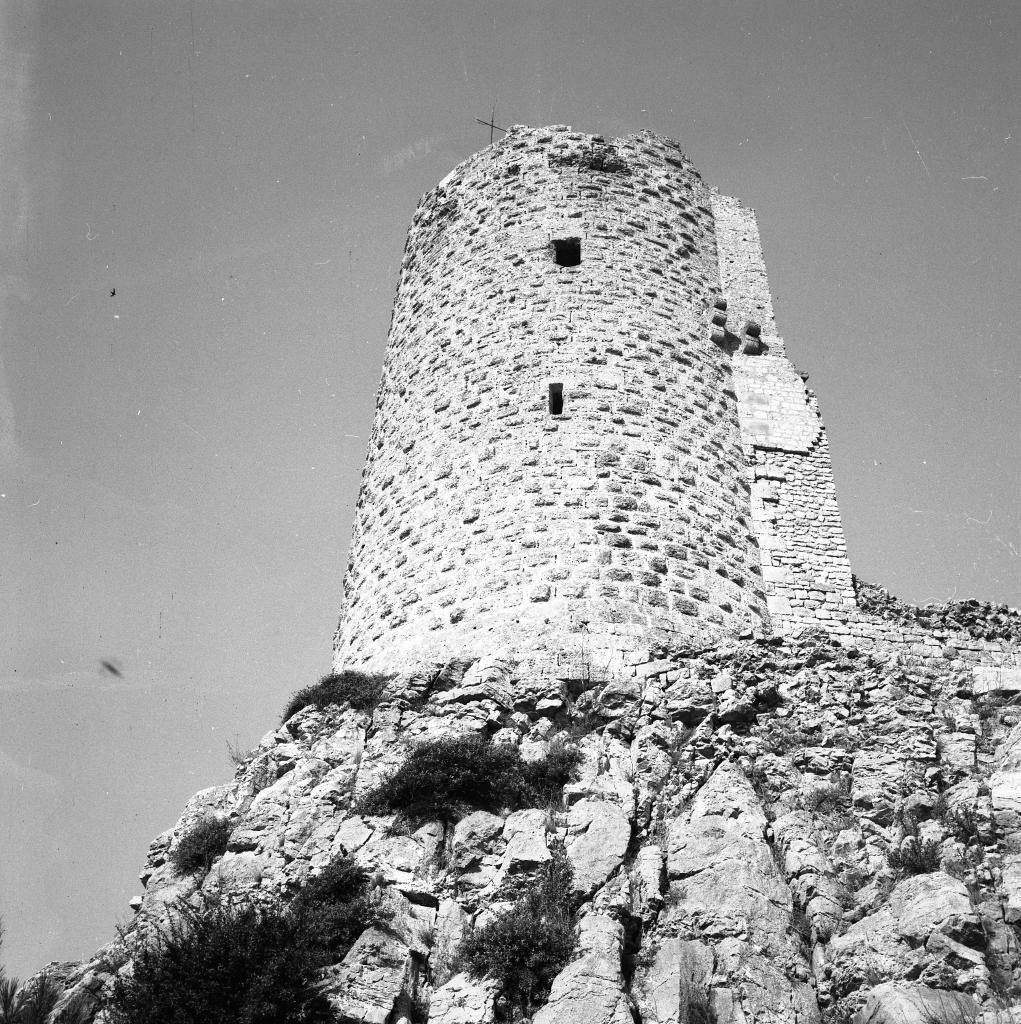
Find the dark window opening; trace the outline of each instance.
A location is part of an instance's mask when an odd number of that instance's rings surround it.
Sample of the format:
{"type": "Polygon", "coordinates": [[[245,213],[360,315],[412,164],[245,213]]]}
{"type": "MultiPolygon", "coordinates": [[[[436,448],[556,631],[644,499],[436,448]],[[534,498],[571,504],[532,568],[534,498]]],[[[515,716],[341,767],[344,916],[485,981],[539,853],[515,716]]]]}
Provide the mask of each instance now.
{"type": "Polygon", "coordinates": [[[555,260],[558,265],[568,267],[580,265],[581,259],[581,239],[577,237],[571,237],[562,239],[553,239],[553,244],[555,255],[555,260]]]}
{"type": "Polygon", "coordinates": [[[548,398],[549,408],[549,412],[555,415],[559,415],[563,413],[563,387],[562,383],[550,383],[548,389],[549,393],[548,398]]]}

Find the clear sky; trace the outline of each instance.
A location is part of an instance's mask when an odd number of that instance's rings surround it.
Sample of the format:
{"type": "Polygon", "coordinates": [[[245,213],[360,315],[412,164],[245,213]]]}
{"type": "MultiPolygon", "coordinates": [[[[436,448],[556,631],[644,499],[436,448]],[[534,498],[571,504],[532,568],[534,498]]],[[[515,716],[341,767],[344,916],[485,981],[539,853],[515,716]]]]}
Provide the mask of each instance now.
{"type": "Polygon", "coordinates": [[[0,901],[8,968],[26,975],[51,959],[79,958],[111,938],[133,895],[148,841],[173,824],[188,795],[231,777],[226,742],[249,746],[275,725],[287,694],[327,670],[348,538],[406,228],[419,196],[490,137],[473,119],[496,109],[496,123],[561,123],[614,136],[646,126],[677,139],[709,181],[757,209],[781,333],[821,398],[853,568],[914,602],[978,596],[1021,605],[1019,423],[1021,9],[1015,0],[704,0],[512,2],[181,0],[7,1],[0,9],[0,615],[0,901]]]}

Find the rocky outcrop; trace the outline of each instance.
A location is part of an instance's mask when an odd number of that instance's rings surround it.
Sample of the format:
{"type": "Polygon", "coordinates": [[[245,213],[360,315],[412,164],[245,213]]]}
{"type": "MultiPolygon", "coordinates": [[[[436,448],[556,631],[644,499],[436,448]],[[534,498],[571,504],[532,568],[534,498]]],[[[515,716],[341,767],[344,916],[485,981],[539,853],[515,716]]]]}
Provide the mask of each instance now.
{"type": "Polygon", "coordinates": [[[63,971],[67,991],[107,992],[119,971],[130,970],[131,954],[185,902],[194,906],[215,891],[224,900],[285,904],[336,857],[349,854],[369,873],[378,919],[323,976],[338,1021],[498,1022],[514,1016],[497,980],[468,974],[457,953],[464,938],[512,909],[518,889],[560,857],[570,864],[576,952],[554,979],[544,1007],[533,1007],[536,1024],[691,1024],[882,1024],[1013,1020],[1008,1009],[1021,991],[1021,716],[1008,693],[976,692],[971,663],[845,646],[820,633],[790,639],[748,640],[701,651],[648,652],[623,679],[541,675],[499,653],[474,663],[416,666],[390,681],[374,709],[306,707],[261,740],[228,784],[205,790],[190,801],[178,823],[150,846],[136,916],[119,940],[91,961],[63,971]],[[458,821],[412,822],[365,814],[358,799],[390,774],[419,742],[449,735],[477,735],[517,747],[527,763],[563,746],[580,752],[576,775],[548,805],[506,810],[465,808],[458,821]],[[229,846],[204,872],[182,876],[173,865],[173,850],[195,821],[211,814],[231,823],[229,846]]]}

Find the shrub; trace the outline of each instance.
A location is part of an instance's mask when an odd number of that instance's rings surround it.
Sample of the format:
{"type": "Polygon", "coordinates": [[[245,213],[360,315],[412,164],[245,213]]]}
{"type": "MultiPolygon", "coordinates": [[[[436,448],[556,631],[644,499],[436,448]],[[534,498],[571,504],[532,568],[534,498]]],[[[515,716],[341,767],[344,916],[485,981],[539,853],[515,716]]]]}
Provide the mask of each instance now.
{"type": "Polygon", "coordinates": [[[686,995],[686,1015],[683,1019],[689,1024],[717,1024],[717,1018],[711,1004],[708,991],[700,986],[691,986],[686,995]]]}
{"type": "Polygon", "coordinates": [[[480,736],[441,738],[419,744],[394,773],[360,800],[356,810],[368,814],[383,814],[394,811],[412,821],[442,820],[445,824],[456,821],[468,811],[477,809],[493,811],[545,804],[552,801],[571,777],[581,759],[580,751],[557,744],[552,745],[546,756],[534,762],[525,762],[516,747],[492,743],[480,736]]]}
{"type": "Polygon", "coordinates": [[[54,1009],[60,998],[62,991],[53,981],[45,976],[36,980],[31,980],[20,987],[15,979],[6,979],[0,992],[0,1023],[5,1024],[48,1024],[54,1009]]]}
{"type": "Polygon", "coordinates": [[[236,737],[233,743],[229,740],[226,741],[227,752],[230,762],[236,767],[246,764],[252,757],[255,751],[246,750],[241,746],[236,737]]]}
{"type": "Polygon", "coordinates": [[[346,703],[356,710],[370,710],[376,706],[390,677],[349,670],[340,673],[325,675],[316,683],[305,687],[295,692],[286,706],[282,716],[282,723],[287,721],[305,707],[313,706],[320,710],[331,704],[340,705],[346,703]]]}
{"type": "Polygon", "coordinates": [[[973,807],[963,804],[956,808],[944,810],[940,816],[943,824],[954,838],[966,846],[983,843],[983,823],[981,817],[973,807]]]}
{"type": "Polygon", "coordinates": [[[91,1024],[99,1008],[97,1000],[89,994],[79,994],[68,1001],[58,1014],[53,1012],[64,994],[64,987],[45,975],[29,981],[21,987],[16,979],[4,977],[3,969],[0,965],[0,1024],[91,1024]]]}
{"type": "Polygon", "coordinates": [[[226,851],[232,828],[229,822],[216,817],[209,816],[196,821],[189,830],[179,841],[171,854],[171,862],[179,874],[188,874],[201,869],[208,870],[214,860],[226,851]]]}
{"type": "Polygon", "coordinates": [[[921,839],[915,836],[908,836],[898,847],[887,852],[887,862],[889,866],[905,875],[924,874],[936,871],[940,867],[941,853],[941,843],[935,839],[921,839]]]}
{"type": "Polygon", "coordinates": [[[342,856],[335,859],[317,876],[309,880],[291,903],[291,911],[317,939],[323,945],[339,956],[343,956],[361,933],[378,918],[369,898],[367,875],[351,857],[342,856]]]}
{"type": "Polygon", "coordinates": [[[180,902],[173,922],[157,934],[155,943],[136,954],[132,976],[118,978],[108,1010],[110,1024],[301,1024],[325,1024],[334,1020],[329,1004],[319,990],[321,968],[342,959],[360,933],[379,918],[369,898],[367,876],[350,857],[341,856],[305,884],[286,910],[278,907],[228,906],[213,900],[198,908],[180,902]]]}
{"type": "Polygon", "coordinates": [[[17,979],[4,977],[0,972],[0,1023],[5,1024],[16,1021],[19,985],[17,979]]]}
{"type": "Polygon", "coordinates": [[[850,788],[847,780],[842,780],[841,783],[821,783],[811,786],[804,796],[804,807],[811,812],[825,815],[829,813],[839,812],[845,809],[850,803],[850,788]]]}
{"type": "Polygon", "coordinates": [[[279,910],[246,906],[229,907],[213,902],[199,909],[180,903],[174,922],[158,933],[154,944],[135,953],[132,975],[118,977],[106,1011],[111,1024],[249,1024],[325,1024],[333,1019],[329,1003],[317,988],[320,970],[333,958],[299,917],[279,910]]]}
{"type": "Polygon", "coordinates": [[[765,724],[753,726],[752,733],[762,739],[768,752],[778,755],[784,755],[795,751],[802,750],[813,743],[812,737],[798,726],[793,719],[784,719],[769,719],[765,724]]]}
{"type": "Polygon", "coordinates": [[[458,968],[466,970],[477,979],[488,976],[499,981],[503,998],[521,1015],[528,1017],[547,1000],[553,979],[570,960],[576,944],[571,912],[572,870],[563,851],[556,851],[553,859],[541,868],[530,884],[522,885],[510,910],[466,937],[457,951],[458,968]]]}
{"type": "Polygon", "coordinates": [[[538,806],[548,806],[560,800],[564,786],[572,779],[582,759],[580,750],[555,741],[550,744],[544,757],[534,761],[527,762],[522,760],[522,782],[518,797],[521,803],[538,806]]]}

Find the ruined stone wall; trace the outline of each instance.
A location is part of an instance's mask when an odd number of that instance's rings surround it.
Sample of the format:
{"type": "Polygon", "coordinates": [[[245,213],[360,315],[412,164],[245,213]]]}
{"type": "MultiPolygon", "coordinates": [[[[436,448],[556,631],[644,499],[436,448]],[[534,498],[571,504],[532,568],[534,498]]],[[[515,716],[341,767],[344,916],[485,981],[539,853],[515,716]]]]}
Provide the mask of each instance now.
{"type": "Polygon", "coordinates": [[[780,629],[784,623],[803,621],[824,623],[843,620],[855,610],[855,597],[832,474],[828,445],[814,395],[807,391],[785,358],[737,356],[735,360],[738,385],[746,433],[753,446],[753,513],[763,554],[762,574],[769,590],[767,601],[780,629]],[[773,420],[788,429],[756,431],[756,414],[762,411],[761,399],[768,395],[770,408],[781,408],[773,420]],[[804,429],[814,420],[814,431],[804,429]]]}
{"type": "Polygon", "coordinates": [[[733,198],[715,195],[713,199],[725,309],[717,317],[718,343],[733,351],[733,365],[743,445],[752,476],[752,515],[762,560],[761,567],[772,628],[784,632],[817,624],[833,631],[856,617],[856,600],[836,496],[827,441],[816,398],[785,354],[783,341],[777,333],[761,246],[753,212],[733,198]]]}
{"type": "Polygon", "coordinates": [[[473,650],[545,648],[606,662],[626,651],[679,639],[698,642],[760,626],[765,613],[729,352],[709,340],[721,286],[710,191],[676,145],[648,133],[610,142],[562,128],[514,129],[501,141],[468,160],[423,198],[409,233],[357,515],[336,649],[337,665],[393,660],[411,654],[461,656],[473,650]],[[553,241],[579,239],[581,259],[577,266],[558,266],[553,241]],[[563,412],[550,411],[550,385],[562,385],[563,412]]]}
{"type": "Polygon", "coordinates": [[[721,195],[714,190],[712,194],[712,207],[714,215],[722,290],[728,304],[728,317],[732,330],[739,333],[746,323],[752,321],[760,327],[763,338],[769,341],[771,352],[776,355],[784,355],[783,343],[777,332],[771,296],[756,219],[753,211],[734,198],[721,195]]]}

